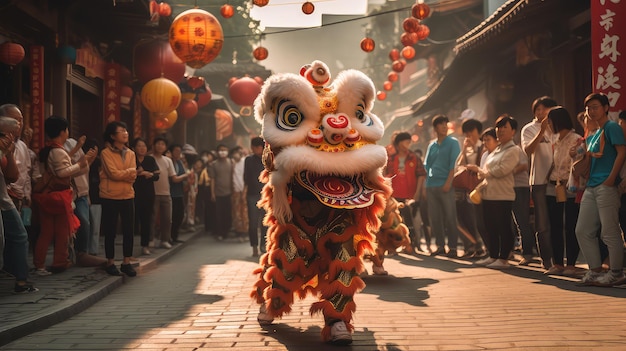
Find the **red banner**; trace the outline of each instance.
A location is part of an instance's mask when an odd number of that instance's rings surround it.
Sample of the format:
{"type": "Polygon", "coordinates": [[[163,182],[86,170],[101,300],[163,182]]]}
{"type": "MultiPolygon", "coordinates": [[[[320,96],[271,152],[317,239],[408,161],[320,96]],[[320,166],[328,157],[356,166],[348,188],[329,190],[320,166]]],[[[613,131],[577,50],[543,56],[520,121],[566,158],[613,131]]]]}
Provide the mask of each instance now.
{"type": "Polygon", "coordinates": [[[44,146],[44,120],[45,116],[44,105],[44,47],[32,45],[29,49],[30,61],[30,68],[31,104],[32,102],[31,111],[32,115],[31,117],[33,133],[33,138],[30,146],[37,152],[44,146]]]}
{"type": "Polygon", "coordinates": [[[624,85],[626,81],[626,57],[619,57],[626,52],[626,4],[626,0],[591,0],[591,44],[594,92],[602,92],[608,96],[611,106],[611,111],[626,110],[626,93],[624,85]],[[625,36],[624,40],[620,40],[621,34],[625,36]]]}
{"type": "Polygon", "coordinates": [[[121,86],[120,79],[120,73],[121,65],[114,63],[110,63],[105,66],[104,89],[104,123],[105,125],[111,122],[120,120],[120,90],[121,86]]]}

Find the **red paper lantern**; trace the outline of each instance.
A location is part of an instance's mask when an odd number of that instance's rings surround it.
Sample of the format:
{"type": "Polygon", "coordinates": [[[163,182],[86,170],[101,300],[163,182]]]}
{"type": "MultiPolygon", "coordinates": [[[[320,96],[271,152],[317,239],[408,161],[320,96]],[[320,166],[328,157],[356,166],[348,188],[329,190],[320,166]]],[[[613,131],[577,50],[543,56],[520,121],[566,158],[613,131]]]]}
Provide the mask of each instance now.
{"type": "Polygon", "coordinates": [[[400,51],[396,49],[392,49],[389,54],[389,57],[391,61],[395,61],[399,59],[400,55],[400,51]]]}
{"type": "Polygon", "coordinates": [[[430,8],[427,4],[423,3],[417,3],[412,6],[412,16],[419,20],[422,20],[426,18],[430,15],[430,8]]]}
{"type": "Polygon", "coordinates": [[[6,42],[0,45],[0,62],[12,66],[19,64],[23,60],[25,56],[25,51],[22,45],[16,43],[10,42],[6,42]]]}
{"type": "Polygon", "coordinates": [[[120,103],[124,105],[129,105],[131,99],[133,95],[133,91],[131,87],[126,85],[125,85],[121,87],[120,92],[120,103]]]}
{"type": "Polygon", "coordinates": [[[144,83],[162,76],[174,82],[178,83],[184,78],[185,70],[185,64],[173,53],[172,49],[168,43],[163,41],[152,41],[138,45],[135,50],[135,57],[133,65],[136,78],[141,82],[144,83]]]}
{"type": "Polygon", "coordinates": [[[397,81],[398,79],[399,78],[397,73],[393,71],[388,73],[388,81],[393,82],[397,81]]]}
{"type": "Polygon", "coordinates": [[[159,16],[165,17],[169,17],[172,13],[172,9],[171,9],[170,5],[164,2],[161,2],[159,5],[159,11],[158,9],[159,16]]]}
{"type": "Polygon", "coordinates": [[[411,33],[416,32],[419,28],[420,24],[419,20],[413,17],[408,17],[410,18],[406,18],[403,22],[403,28],[405,32],[407,32],[411,33]]]}
{"type": "Polygon", "coordinates": [[[419,39],[417,33],[414,33],[404,32],[401,36],[400,40],[404,47],[405,46],[411,46],[417,43],[419,39]]]}
{"type": "Polygon", "coordinates": [[[266,6],[269,2],[269,0],[253,0],[253,4],[257,6],[262,7],[266,6]]]}
{"type": "Polygon", "coordinates": [[[192,68],[200,68],[213,61],[219,54],[222,48],[224,40],[222,28],[217,18],[208,12],[200,9],[190,9],[179,14],[173,21],[169,31],[169,41],[175,55],[192,68]]]}
{"type": "Polygon", "coordinates": [[[360,45],[361,49],[365,52],[372,52],[375,48],[375,41],[371,38],[366,37],[361,40],[360,45]]]}
{"type": "Polygon", "coordinates": [[[234,81],[229,87],[229,92],[231,100],[237,104],[241,106],[252,106],[256,98],[261,90],[261,85],[256,81],[252,78],[248,77],[243,77],[234,81]]]}
{"type": "Polygon", "coordinates": [[[188,78],[187,79],[187,84],[194,90],[199,88],[205,85],[205,79],[202,77],[193,76],[188,78]]]}
{"type": "Polygon", "coordinates": [[[406,46],[402,49],[401,53],[402,57],[403,57],[408,60],[413,58],[415,55],[415,49],[411,46],[406,46]]]}
{"type": "Polygon", "coordinates": [[[221,109],[217,109],[215,112],[216,134],[216,138],[218,141],[223,139],[231,135],[233,131],[233,117],[229,111],[221,109]]]}
{"type": "Polygon", "coordinates": [[[162,116],[155,114],[151,114],[152,120],[153,120],[154,128],[158,130],[166,130],[170,128],[174,125],[177,120],[178,116],[178,114],[176,110],[174,110],[164,116],[162,116]]]}
{"type": "Polygon", "coordinates": [[[393,84],[389,81],[385,81],[383,84],[383,86],[384,90],[388,91],[392,90],[393,86],[393,84]]]}
{"type": "Polygon", "coordinates": [[[196,116],[198,112],[198,105],[196,101],[191,99],[183,99],[177,109],[179,115],[188,120],[196,116]]]}
{"type": "Polygon", "coordinates": [[[208,84],[205,84],[205,88],[206,92],[202,93],[198,93],[195,98],[197,102],[199,108],[203,107],[209,104],[212,98],[212,92],[210,89],[208,84]]]}
{"type": "Polygon", "coordinates": [[[253,56],[256,60],[260,61],[265,60],[268,56],[268,51],[265,47],[259,46],[253,50],[253,56]]]}
{"type": "Polygon", "coordinates": [[[400,73],[401,72],[404,70],[406,63],[406,61],[405,61],[401,59],[397,60],[392,63],[392,67],[393,71],[400,73]]]}
{"type": "Polygon", "coordinates": [[[378,91],[377,94],[377,96],[378,100],[382,100],[381,101],[386,99],[386,94],[387,96],[386,92],[382,91],[378,91]]]}
{"type": "Polygon", "coordinates": [[[220,13],[222,16],[223,17],[227,19],[232,17],[234,14],[234,8],[231,6],[233,5],[225,4],[220,8],[220,13]]]}
{"type": "Polygon", "coordinates": [[[309,15],[313,13],[315,9],[315,7],[313,3],[308,1],[302,5],[302,12],[307,15],[309,15]]]}
{"type": "Polygon", "coordinates": [[[430,34],[430,30],[428,26],[421,24],[419,30],[415,33],[417,36],[418,40],[422,40],[426,39],[429,35],[430,34]]]}

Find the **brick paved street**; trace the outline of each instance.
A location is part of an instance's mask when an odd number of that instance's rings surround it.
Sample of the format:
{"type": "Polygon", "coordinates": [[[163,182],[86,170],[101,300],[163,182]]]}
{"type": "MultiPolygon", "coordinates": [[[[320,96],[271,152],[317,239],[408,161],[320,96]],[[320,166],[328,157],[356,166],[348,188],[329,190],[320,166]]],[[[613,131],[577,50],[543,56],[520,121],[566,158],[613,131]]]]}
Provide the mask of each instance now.
{"type": "Polygon", "coordinates": [[[388,258],[385,263],[390,276],[367,276],[367,287],[356,299],[354,344],[345,348],[322,344],[319,337],[321,316],[309,316],[308,309],[312,299],[296,302],[291,314],[267,328],[261,328],[256,321],[258,307],[248,296],[254,278],[250,273],[256,266],[247,243],[217,242],[201,234],[156,268],[131,279],[91,307],[68,320],[5,345],[2,350],[287,350],[326,350],[626,350],[626,289],[580,287],[570,278],[544,276],[538,268],[512,268],[506,272],[472,267],[469,261],[404,255],[388,258]]]}

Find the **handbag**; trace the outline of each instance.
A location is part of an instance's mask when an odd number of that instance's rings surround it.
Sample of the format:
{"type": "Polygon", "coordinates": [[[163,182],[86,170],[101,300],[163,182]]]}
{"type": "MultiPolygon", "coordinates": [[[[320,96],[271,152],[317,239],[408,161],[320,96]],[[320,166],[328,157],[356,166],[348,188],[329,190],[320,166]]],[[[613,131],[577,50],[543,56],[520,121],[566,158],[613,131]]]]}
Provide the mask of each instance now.
{"type": "Polygon", "coordinates": [[[56,191],[60,191],[70,189],[71,185],[71,177],[56,177],[46,166],[46,169],[42,176],[39,178],[33,186],[32,191],[34,193],[46,193],[56,191]]]}
{"type": "Polygon", "coordinates": [[[582,177],[588,179],[590,175],[592,157],[589,152],[585,152],[581,158],[573,162],[572,167],[572,175],[575,177],[582,177]]]}
{"type": "Polygon", "coordinates": [[[452,186],[457,189],[461,189],[469,191],[473,191],[480,182],[478,178],[478,174],[469,170],[465,167],[459,167],[455,174],[452,182],[452,186]]]}

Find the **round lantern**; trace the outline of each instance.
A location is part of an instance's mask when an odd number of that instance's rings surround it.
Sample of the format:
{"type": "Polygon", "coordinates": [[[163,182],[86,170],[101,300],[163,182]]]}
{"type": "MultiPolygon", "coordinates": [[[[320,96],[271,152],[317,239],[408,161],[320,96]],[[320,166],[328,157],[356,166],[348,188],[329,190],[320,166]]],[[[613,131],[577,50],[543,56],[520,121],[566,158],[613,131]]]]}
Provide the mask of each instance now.
{"type": "Polygon", "coordinates": [[[392,90],[393,86],[393,84],[389,81],[385,81],[383,84],[383,86],[384,90],[388,91],[392,90]]]}
{"type": "Polygon", "coordinates": [[[401,36],[400,40],[404,47],[405,46],[411,46],[417,43],[419,39],[417,33],[414,33],[404,32],[401,36]]]}
{"type": "Polygon", "coordinates": [[[253,57],[257,60],[261,61],[266,59],[268,56],[268,50],[264,47],[260,46],[256,48],[255,48],[253,52],[253,57]]]}
{"type": "Polygon", "coordinates": [[[211,100],[212,96],[212,92],[210,89],[208,84],[205,84],[205,92],[201,92],[196,95],[196,99],[198,107],[200,108],[205,106],[209,104],[211,100]]]}
{"type": "Polygon", "coordinates": [[[405,67],[406,63],[407,62],[401,59],[400,59],[398,60],[397,60],[392,63],[392,67],[393,71],[398,72],[398,73],[403,71],[405,67]]]}
{"type": "Polygon", "coordinates": [[[155,129],[161,130],[165,130],[170,128],[174,125],[177,120],[178,116],[178,114],[176,110],[174,110],[169,113],[165,115],[161,116],[154,114],[151,115],[155,129]]]}
{"type": "Polygon", "coordinates": [[[177,108],[181,100],[181,91],[177,84],[165,78],[158,78],[152,80],[145,84],[141,92],[141,100],[145,108],[149,111],[154,113],[163,115],[169,113],[177,108]]]}
{"type": "Polygon", "coordinates": [[[392,71],[393,72],[388,73],[388,81],[393,82],[397,81],[398,79],[399,78],[397,73],[392,71]]]}
{"type": "Polygon", "coordinates": [[[135,56],[133,64],[135,76],[140,82],[145,83],[156,78],[163,77],[177,83],[183,80],[185,73],[185,64],[173,53],[172,49],[168,43],[164,41],[151,41],[146,43],[140,44],[136,47],[134,56],[135,56]]]}
{"type": "Polygon", "coordinates": [[[269,1],[270,0],[253,0],[253,4],[260,7],[264,7],[264,6],[268,5],[269,1]]]}
{"type": "Polygon", "coordinates": [[[232,101],[241,106],[252,106],[254,102],[261,90],[261,84],[260,84],[252,78],[248,77],[243,77],[236,80],[230,84],[229,89],[229,94],[232,101]]]}
{"type": "Polygon", "coordinates": [[[159,11],[158,9],[159,16],[165,17],[169,17],[172,13],[172,10],[169,4],[162,2],[159,5],[159,11]]]}
{"type": "Polygon", "coordinates": [[[233,6],[228,4],[224,4],[220,9],[220,13],[222,16],[223,17],[227,19],[232,17],[234,14],[234,10],[233,6]]]}
{"type": "Polygon", "coordinates": [[[183,99],[177,109],[178,114],[184,118],[185,119],[190,119],[194,117],[195,117],[198,112],[198,105],[196,101],[195,100],[187,99],[183,99]]]}
{"type": "Polygon", "coordinates": [[[233,131],[233,118],[230,112],[226,110],[221,109],[217,109],[215,112],[216,134],[216,138],[218,141],[223,139],[231,135],[233,131]]]}
{"type": "Polygon", "coordinates": [[[179,14],[174,20],[169,31],[169,41],[175,55],[192,68],[201,68],[215,59],[220,53],[224,41],[222,28],[219,22],[212,14],[200,9],[190,9],[179,14]]]}
{"type": "Polygon", "coordinates": [[[360,45],[361,49],[365,52],[372,52],[375,48],[375,41],[371,38],[365,37],[367,38],[362,39],[360,43],[360,45]]]}
{"type": "Polygon", "coordinates": [[[313,13],[315,9],[315,7],[313,3],[309,1],[306,1],[302,6],[302,11],[304,14],[309,15],[313,13]]]}
{"type": "Polygon", "coordinates": [[[402,49],[401,53],[402,57],[403,57],[408,60],[413,58],[415,55],[415,49],[411,46],[406,46],[402,49]]]}
{"type": "Polygon", "coordinates": [[[62,45],[57,49],[57,53],[61,63],[68,64],[73,64],[76,62],[76,58],[77,52],[75,48],[71,46],[67,45],[62,45]]]}
{"type": "Polygon", "coordinates": [[[422,40],[426,39],[429,35],[430,34],[430,30],[428,26],[422,24],[416,33],[418,40],[422,40]]]}
{"type": "Polygon", "coordinates": [[[392,49],[389,54],[389,57],[391,61],[395,61],[399,59],[400,57],[400,51],[396,49],[392,49]]]}
{"type": "Polygon", "coordinates": [[[386,92],[382,91],[378,91],[377,94],[377,96],[378,100],[382,100],[381,101],[386,99],[386,94],[387,96],[386,92]]]}
{"type": "Polygon", "coordinates": [[[133,89],[129,86],[125,85],[121,87],[120,92],[120,103],[123,105],[129,105],[131,99],[133,94],[133,89]]]}
{"type": "Polygon", "coordinates": [[[426,18],[430,15],[430,8],[427,4],[423,3],[417,3],[412,6],[412,16],[419,20],[422,20],[426,18]]]}
{"type": "Polygon", "coordinates": [[[0,45],[0,62],[12,66],[19,64],[23,60],[25,56],[25,51],[22,45],[15,43],[10,42],[6,42],[0,45]]]}
{"type": "Polygon", "coordinates": [[[413,17],[408,17],[410,18],[406,18],[403,22],[403,28],[405,32],[407,32],[412,33],[417,31],[420,25],[420,21],[417,19],[413,17]]]}

